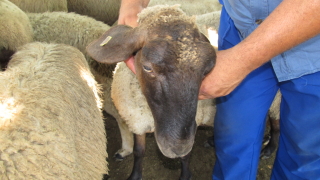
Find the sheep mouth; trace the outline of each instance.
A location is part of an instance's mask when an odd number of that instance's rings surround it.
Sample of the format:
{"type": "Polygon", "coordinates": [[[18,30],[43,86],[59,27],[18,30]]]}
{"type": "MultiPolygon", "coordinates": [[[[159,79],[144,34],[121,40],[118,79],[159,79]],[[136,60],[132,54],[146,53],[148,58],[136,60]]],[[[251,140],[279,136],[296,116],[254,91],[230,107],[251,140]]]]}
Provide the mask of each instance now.
{"type": "Polygon", "coordinates": [[[156,136],[157,144],[159,148],[163,155],[169,158],[179,158],[183,157],[187,155],[191,152],[194,142],[194,138],[191,138],[187,140],[182,140],[176,141],[168,140],[165,138],[163,138],[156,136]]]}
{"type": "Polygon", "coordinates": [[[162,127],[162,128],[158,126],[155,127],[155,136],[157,144],[159,148],[163,155],[169,158],[176,158],[183,157],[190,153],[192,149],[194,142],[196,132],[196,128],[197,126],[195,121],[192,121],[192,123],[186,126],[180,125],[182,126],[167,128],[169,127],[162,127]]]}

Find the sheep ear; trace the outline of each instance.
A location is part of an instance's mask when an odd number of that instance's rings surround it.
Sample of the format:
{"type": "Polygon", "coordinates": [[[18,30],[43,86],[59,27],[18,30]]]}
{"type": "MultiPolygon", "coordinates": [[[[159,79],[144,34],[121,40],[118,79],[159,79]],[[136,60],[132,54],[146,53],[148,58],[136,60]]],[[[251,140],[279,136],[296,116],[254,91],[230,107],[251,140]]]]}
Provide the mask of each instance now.
{"type": "Polygon", "coordinates": [[[209,39],[202,33],[200,33],[200,40],[204,42],[209,42],[210,43],[209,39]]]}
{"type": "Polygon", "coordinates": [[[100,37],[96,40],[89,44],[86,49],[88,53],[92,58],[101,63],[109,63],[107,64],[115,63],[126,60],[142,47],[142,37],[138,34],[136,29],[129,26],[123,25],[116,25],[107,31],[100,37]]]}
{"type": "MultiPolygon", "coordinates": [[[[211,71],[211,70],[215,64],[216,60],[216,53],[214,47],[208,42],[199,41],[198,43],[197,41],[197,45],[199,52],[200,50],[200,56],[201,62],[205,63],[203,67],[208,70],[208,72],[211,71]]],[[[205,70],[203,71],[207,71],[207,70],[205,70]]]]}

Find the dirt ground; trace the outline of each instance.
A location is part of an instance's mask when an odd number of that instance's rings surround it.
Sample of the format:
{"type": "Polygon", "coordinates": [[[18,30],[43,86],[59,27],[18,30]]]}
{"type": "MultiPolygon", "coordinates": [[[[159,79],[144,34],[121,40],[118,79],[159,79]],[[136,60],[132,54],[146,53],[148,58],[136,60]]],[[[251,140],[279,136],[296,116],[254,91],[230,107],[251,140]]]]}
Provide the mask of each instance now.
{"type": "MultiPolygon", "coordinates": [[[[162,155],[156,144],[153,134],[148,134],[146,140],[147,143],[145,157],[143,163],[143,180],[178,180],[180,173],[180,161],[177,159],[169,159],[162,155]]],[[[208,148],[204,147],[204,143],[208,137],[212,135],[212,127],[199,127],[196,136],[195,144],[194,145],[191,156],[190,168],[192,173],[192,180],[211,180],[211,176],[213,165],[215,161],[215,155],[214,148],[208,148]]],[[[121,146],[121,139],[116,120],[111,116],[105,113],[105,120],[108,144],[107,146],[109,169],[109,180],[126,180],[129,176],[131,172],[133,164],[133,154],[130,155],[120,162],[115,160],[113,156],[121,146]]],[[[275,156],[275,152],[270,159],[260,160],[260,163],[257,180],[266,180],[270,179],[271,170],[275,156]]]]}

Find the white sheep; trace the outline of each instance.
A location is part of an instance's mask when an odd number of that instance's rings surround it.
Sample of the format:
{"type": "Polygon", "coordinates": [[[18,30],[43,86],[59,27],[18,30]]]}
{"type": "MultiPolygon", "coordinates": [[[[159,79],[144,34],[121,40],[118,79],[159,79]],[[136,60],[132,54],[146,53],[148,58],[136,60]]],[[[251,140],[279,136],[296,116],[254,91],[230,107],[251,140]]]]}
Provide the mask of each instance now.
{"type": "Polygon", "coordinates": [[[0,0],[0,69],[4,70],[9,60],[12,55],[17,49],[19,47],[23,45],[32,41],[32,28],[28,18],[26,14],[18,7],[14,4],[7,0],[0,0]]]}
{"type": "Polygon", "coordinates": [[[88,56],[85,49],[88,44],[92,41],[100,36],[107,30],[111,27],[100,21],[98,21],[90,17],[81,15],[75,13],[59,12],[46,12],[44,13],[27,13],[28,16],[33,29],[34,41],[46,42],[51,43],[61,43],[70,45],[75,47],[79,49],[85,56],[95,77],[99,76],[98,82],[103,80],[106,77],[112,77],[112,73],[114,66],[110,65],[106,65],[95,61],[88,56]]]}
{"type": "Polygon", "coordinates": [[[13,56],[6,71],[0,72],[0,176],[0,180],[19,179],[81,179],[85,180],[92,179],[102,179],[103,175],[108,173],[106,145],[106,135],[101,110],[101,104],[98,93],[99,89],[95,80],[82,53],[73,47],[61,44],[47,44],[37,42],[24,45],[13,56]]]}
{"type": "Polygon", "coordinates": [[[68,11],[71,12],[75,12],[82,15],[87,15],[87,16],[95,18],[97,20],[102,21],[107,24],[111,26],[112,25],[116,22],[118,18],[121,1],[122,0],[67,0],[68,2],[68,11]]]}
{"type": "Polygon", "coordinates": [[[68,11],[68,7],[67,0],[10,0],[11,2],[15,4],[23,10],[24,12],[37,13],[45,12],[50,11],[62,11],[66,12],[68,11]]]}
{"type": "Polygon", "coordinates": [[[62,43],[70,45],[75,47],[79,49],[85,56],[87,60],[91,70],[97,82],[102,85],[103,91],[102,97],[104,102],[104,109],[110,114],[116,118],[120,119],[119,115],[117,111],[112,102],[110,95],[112,79],[112,73],[114,69],[115,65],[109,65],[100,63],[92,59],[87,53],[85,49],[88,44],[99,37],[107,30],[111,27],[100,21],[98,21],[90,17],[81,15],[75,13],[57,12],[46,12],[44,13],[27,13],[28,16],[33,27],[34,37],[35,41],[55,43],[62,43]]]}

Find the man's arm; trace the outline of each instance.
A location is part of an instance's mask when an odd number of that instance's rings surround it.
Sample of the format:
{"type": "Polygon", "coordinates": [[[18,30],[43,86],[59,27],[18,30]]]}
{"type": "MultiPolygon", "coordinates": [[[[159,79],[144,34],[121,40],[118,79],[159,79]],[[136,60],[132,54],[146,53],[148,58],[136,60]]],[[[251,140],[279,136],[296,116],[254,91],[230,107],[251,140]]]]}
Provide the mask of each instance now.
{"type": "Polygon", "coordinates": [[[215,68],[209,73],[203,81],[200,90],[199,99],[208,99],[227,95],[236,88],[249,73],[279,54],[319,34],[320,32],[320,0],[284,0],[259,26],[255,31],[244,40],[234,47],[227,50],[217,52],[217,60],[215,68]]]}
{"type": "Polygon", "coordinates": [[[137,20],[138,19],[137,14],[148,5],[149,1],[150,0],[122,0],[119,12],[118,24],[122,24],[132,26],[130,27],[135,27],[138,25],[137,20]]]}

